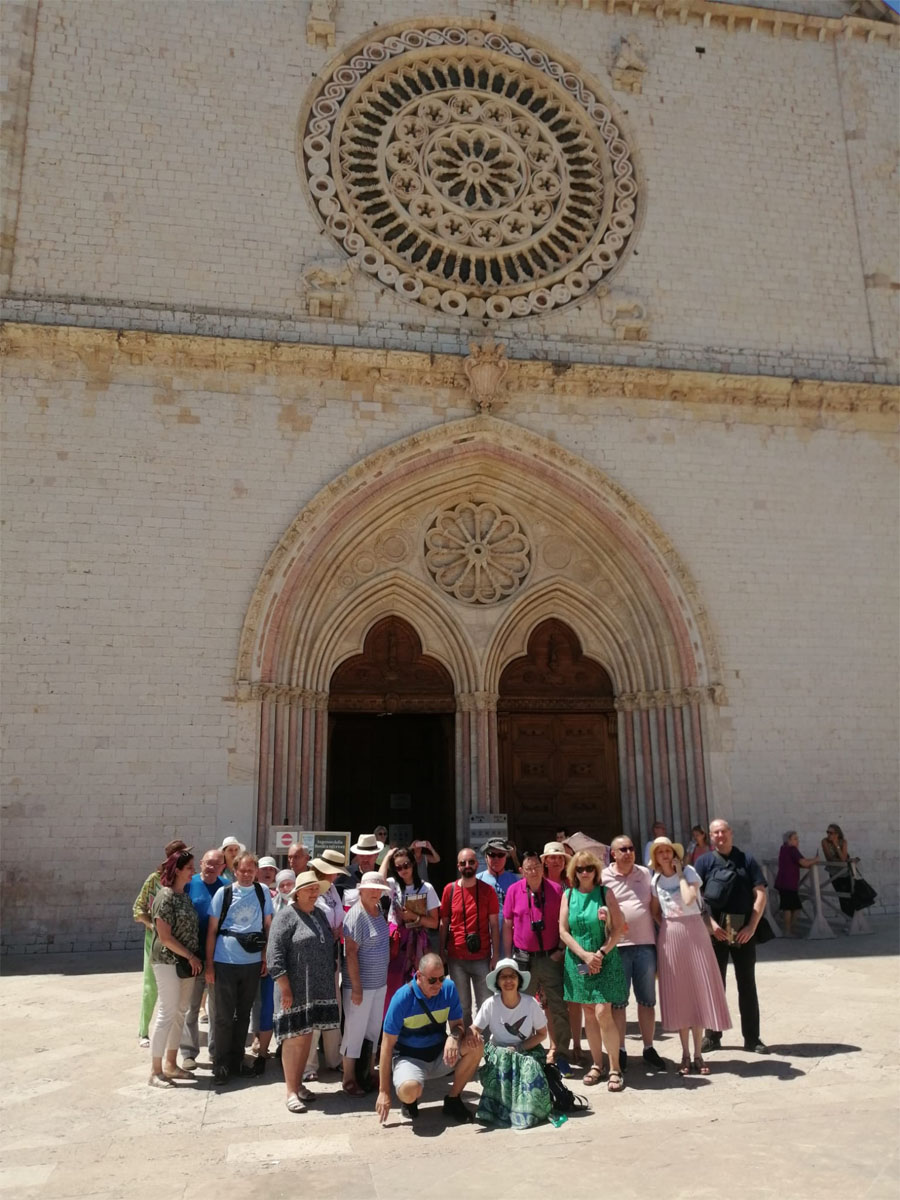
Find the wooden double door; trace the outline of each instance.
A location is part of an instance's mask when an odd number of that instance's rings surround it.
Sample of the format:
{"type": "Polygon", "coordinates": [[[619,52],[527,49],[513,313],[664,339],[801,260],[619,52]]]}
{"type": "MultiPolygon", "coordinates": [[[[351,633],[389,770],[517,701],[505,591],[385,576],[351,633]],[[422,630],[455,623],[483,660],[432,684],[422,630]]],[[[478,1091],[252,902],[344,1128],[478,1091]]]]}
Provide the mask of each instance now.
{"type": "Polygon", "coordinates": [[[617,723],[611,678],[601,665],[585,657],[574,631],[560,621],[548,620],[539,625],[529,640],[526,655],[509,664],[501,677],[498,707],[498,725],[501,810],[507,813],[510,835],[519,848],[540,848],[561,829],[569,834],[580,831],[608,843],[622,828],[618,764],[617,723]]]}

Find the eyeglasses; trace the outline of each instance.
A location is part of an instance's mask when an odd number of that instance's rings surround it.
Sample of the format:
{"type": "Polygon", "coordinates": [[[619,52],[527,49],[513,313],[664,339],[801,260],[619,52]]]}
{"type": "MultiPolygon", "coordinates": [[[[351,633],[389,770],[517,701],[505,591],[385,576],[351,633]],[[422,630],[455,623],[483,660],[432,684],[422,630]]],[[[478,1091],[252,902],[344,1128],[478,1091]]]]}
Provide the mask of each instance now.
{"type": "Polygon", "coordinates": [[[424,977],[426,984],[432,985],[443,982],[445,978],[445,975],[440,975],[442,976],[434,977],[428,976],[424,977]]]}
{"type": "Polygon", "coordinates": [[[458,862],[458,866],[477,865],[477,859],[473,859],[461,860],[458,862]]]}
{"type": "Polygon", "coordinates": [[[588,865],[585,865],[576,867],[576,874],[595,873],[596,869],[594,866],[588,865]]]}
{"type": "Polygon", "coordinates": [[[634,853],[635,851],[634,846],[619,846],[617,848],[618,852],[623,853],[634,853]]]}

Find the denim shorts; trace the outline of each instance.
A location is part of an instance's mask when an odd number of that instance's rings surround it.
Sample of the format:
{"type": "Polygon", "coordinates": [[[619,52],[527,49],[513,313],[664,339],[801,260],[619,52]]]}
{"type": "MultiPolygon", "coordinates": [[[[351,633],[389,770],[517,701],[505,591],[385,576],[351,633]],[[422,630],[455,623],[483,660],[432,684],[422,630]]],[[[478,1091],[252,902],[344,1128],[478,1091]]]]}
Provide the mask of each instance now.
{"type": "MultiPolygon", "coordinates": [[[[655,944],[621,946],[617,947],[629,992],[633,986],[636,1002],[641,1006],[654,1007],[656,1002],[655,983],[657,956],[655,944]]],[[[614,1004],[613,1008],[626,1008],[627,1000],[623,1003],[614,1004]]]]}

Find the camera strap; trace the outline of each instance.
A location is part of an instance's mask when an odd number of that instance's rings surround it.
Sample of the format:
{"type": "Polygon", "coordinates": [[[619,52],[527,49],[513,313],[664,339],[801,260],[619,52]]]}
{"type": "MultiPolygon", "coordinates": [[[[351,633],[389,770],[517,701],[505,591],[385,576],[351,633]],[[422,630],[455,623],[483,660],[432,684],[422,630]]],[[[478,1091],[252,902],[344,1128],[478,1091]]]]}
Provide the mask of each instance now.
{"type": "MultiPolygon", "coordinates": [[[[543,922],[544,916],[545,898],[544,891],[545,887],[543,879],[540,886],[538,911],[540,920],[543,922]]],[[[534,923],[533,906],[533,892],[526,882],[526,889],[528,893],[529,915],[530,921],[533,927],[534,923]]],[[[542,951],[544,948],[544,940],[543,936],[544,930],[541,930],[538,935],[539,947],[542,951]]]]}

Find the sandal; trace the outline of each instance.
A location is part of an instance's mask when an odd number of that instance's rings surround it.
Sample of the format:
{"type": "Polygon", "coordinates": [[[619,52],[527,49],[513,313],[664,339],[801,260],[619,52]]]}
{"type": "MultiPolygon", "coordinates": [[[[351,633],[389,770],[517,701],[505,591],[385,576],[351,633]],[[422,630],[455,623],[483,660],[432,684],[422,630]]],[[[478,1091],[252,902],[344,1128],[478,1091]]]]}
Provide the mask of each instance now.
{"type": "Polygon", "coordinates": [[[292,1113],[300,1114],[306,1111],[306,1106],[297,1094],[292,1093],[286,1097],[286,1108],[292,1113]]]}
{"type": "Polygon", "coordinates": [[[318,1072],[314,1069],[311,1068],[303,1072],[303,1082],[318,1082],[318,1072]]]}
{"type": "Polygon", "coordinates": [[[148,1080],[148,1085],[152,1087],[165,1088],[174,1088],[174,1082],[164,1074],[152,1073],[148,1080]]]}
{"type": "Polygon", "coordinates": [[[164,1073],[167,1079],[172,1080],[178,1079],[181,1080],[194,1080],[194,1076],[188,1071],[178,1066],[171,1068],[164,1068],[164,1073]]]}
{"type": "Polygon", "coordinates": [[[310,1092],[302,1083],[298,1090],[298,1095],[301,1100],[307,1103],[315,1101],[318,1097],[318,1093],[310,1092]]]}
{"type": "Polygon", "coordinates": [[[683,1077],[688,1076],[692,1071],[690,1056],[684,1055],[678,1070],[678,1074],[683,1077]]]}
{"type": "Polygon", "coordinates": [[[346,1095],[354,1097],[362,1097],[366,1095],[365,1090],[354,1080],[342,1083],[342,1090],[346,1095]]]}
{"type": "Polygon", "coordinates": [[[584,1076],[582,1081],[585,1086],[595,1086],[602,1080],[604,1073],[602,1067],[594,1063],[584,1076]]]}
{"type": "Polygon", "coordinates": [[[701,1056],[698,1056],[694,1058],[691,1070],[695,1074],[706,1076],[710,1074],[710,1069],[704,1062],[701,1056]]]}
{"type": "Polygon", "coordinates": [[[610,1070],[607,1088],[608,1092],[620,1092],[624,1090],[624,1080],[621,1071],[616,1071],[610,1070]]]}

